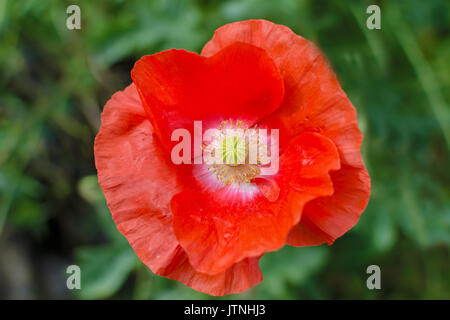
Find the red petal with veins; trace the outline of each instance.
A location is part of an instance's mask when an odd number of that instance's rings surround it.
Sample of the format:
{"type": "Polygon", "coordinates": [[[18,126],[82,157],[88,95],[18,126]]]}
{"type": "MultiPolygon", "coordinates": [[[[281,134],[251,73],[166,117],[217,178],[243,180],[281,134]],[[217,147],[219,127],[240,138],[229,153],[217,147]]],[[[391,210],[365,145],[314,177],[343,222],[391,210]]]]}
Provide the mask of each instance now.
{"type": "Polygon", "coordinates": [[[313,43],[295,34],[287,27],[263,20],[249,20],[229,24],[217,29],[211,41],[206,44],[202,51],[202,55],[208,57],[237,41],[254,45],[266,50],[279,69],[284,81],[285,91],[283,102],[277,110],[262,121],[263,125],[280,129],[280,145],[285,147],[291,138],[303,132],[310,131],[319,132],[333,140],[339,151],[342,169],[332,174],[333,185],[336,191],[334,195],[326,198],[313,200],[305,206],[303,216],[309,219],[301,222],[298,227],[293,229],[288,243],[294,245],[315,245],[326,242],[330,243],[354,226],[368,203],[370,192],[370,178],[364,166],[360,152],[360,148],[363,137],[358,127],[355,109],[341,88],[335,75],[325,58],[313,43]]]}
{"type": "Polygon", "coordinates": [[[242,120],[249,126],[271,113],[278,107],[282,100],[284,91],[283,82],[277,67],[265,51],[252,45],[241,43],[234,43],[208,58],[200,56],[195,53],[175,49],[144,57],[136,63],[131,73],[133,80],[137,87],[146,110],[164,146],[170,150],[175,143],[170,140],[173,130],[180,128],[188,129],[192,134],[193,120],[202,120],[204,130],[211,128],[217,128],[222,121],[227,119],[242,120]]]}
{"type": "Polygon", "coordinates": [[[331,140],[316,133],[305,133],[292,140],[290,145],[280,157],[280,167],[279,174],[273,177],[273,182],[279,186],[279,198],[273,203],[262,194],[258,194],[248,202],[230,204],[222,200],[220,194],[222,190],[201,192],[193,190],[185,190],[173,197],[171,203],[174,232],[180,244],[186,252],[193,267],[200,272],[210,274],[216,274],[225,270],[236,262],[248,257],[258,256],[268,251],[275,251],[285,244],[286,238],[292,227],[299,222],[304,204],[319,196],[332,195],[333,189],[328,171],[339,169],[339,156],[336,148],[331,140]]]}
{"type": "Polygon", "coordinates": [[[169,209],[170,198],[184,187],[177,182],[177,175],[168,155],[154,136],[152,126],[147,118],[134,85],[130,85],[123,91],[117,92],[107,103],[102,114],[102,123],[100,131],[95,140],[95,158],[99,181],[104,193],[113,218],[120,232],[126,237],[138,256],[154,273],[178,280],[195,289],[213,295],[221,295],[241,292],[263,280],[258,265],[259,258],[250,258],[234,264],[219,274],[212,276],[197,272],[189,263],[186,255],[175,237],[172,227],[172,214],[169,209]]]}

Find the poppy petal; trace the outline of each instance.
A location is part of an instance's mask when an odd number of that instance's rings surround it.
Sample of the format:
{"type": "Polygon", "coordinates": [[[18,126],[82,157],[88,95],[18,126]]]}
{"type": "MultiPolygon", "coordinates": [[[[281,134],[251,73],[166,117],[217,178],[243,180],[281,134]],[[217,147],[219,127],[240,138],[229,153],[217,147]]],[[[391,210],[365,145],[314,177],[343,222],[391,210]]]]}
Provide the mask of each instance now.
{"type": "Polygon", "coordinates": [[[332,244],[334,240],[341,236],[348,230],[352,228],[357,222],[361,213],[366,207],[368,199],[368,190],[370,187],[370,179],[367,171],[347,165],[337,171],[330,173],[335,191],[333,196],[317,198],[305,205],[301,222],[295,227],[291,231],[288,238],[288,244],[298,246],[310,246],[325,243],[332,244]]]}
{"type": "Polygon", "coordinates": [[[153,128],[145,113],[134,83],[123,91],[117,92],[107,103],[102,114],[102,125],[95,141],[95,160],[100,185],[105,195],[107,203],[118,229],[127,239],[140,259],[155,273],[180,281],[197,290],[213,295],[221,295],[241,292],[258,283],[262,280],[257,258],[248,259],[234,265],[220,274],[213,276],[201,274],[191,267],[185,253],[179,245],[172,228],[172,215],[169,209],[170,198],[183,188],[177,181],[176,173],[165,151],[153,135],[153,128]]]}
{"type": "Polygon", "coordinates": [[[210,274],[216,274],[223,271],[242,259],[258,256],[268,251],[274,251],[284,245],[287,236],[292,227],[299,222],[304,204],[319,196],[329,195],[334,192],[328,172],[339,168],[339,156],[336,148],[331,140],[316,133],[305,133],[292,140],[292,144],[280,158],[280,174],[272,179],[279,187],[279,196],[277,201],[272,201],[272,191],[267,192],[263,191],[249,202],[231,204],[222,200],[219,194],[222,190],[201,193],[193,190],[185,190],[174,196],[171,202],[174,232],[180,244],[186,252],[193,267],[200,272],[210,274]]]}
{"type": "Polygon", "coordinates": [[[180,187],[177,183],[175,172],[168,163],[166,155],[153,137],[152,127],[146,116],[134,85],[130,85],[124,91],[114,94],[105,106],[102,116],[102,125],[95,141],[95,158],[99,182],[104,193],[113,218],[119,230],[125,235],[137,252],[145,250],[146,254],[145,260],[151,261],[150,268],[156,272],[171,258],[171,253],[177,246],[177,242],[173,235],[166,231],[171,229],[171,217],[168,205],[172,195],[180,191],[180,187]],[[151,238],[146,237],[151,233],[151,238]],[[149,250],[144,249],[148,246],[149,250]]]}
{"type": "Polygon", "coordinates": [[[332,140],[322,135],[316,133],[306,132],[292,139],[288,147],[281,157],[280,162],[285,163],[280,170],[280,177],[287,179],[294,182],[300,178],[310,178],[317,177],[329,172],[331,170],[336,170],[340,168],[339,155],[337,149],[332,140]]]}
{"type": "Polygon", "coordinates": [[[267,199],[272,202],[276,201],[278,199],[280,191],[280,187],[278,185],[274,180],[270,179],[257,177],[251,181],[258,186],[259,190],[264,196],[267,199]]]}
{"type": "Polygon", "coordinates": [[[362,140],[362,135],[358,128],[355,109],[341,88],[335,75],[324,56],[314,44],[293,32],[286,26],[278,25],[266,20],[249,20],[227,24],[217,29],[212,39],[204,47],[201,54],[208,57],[237,41],[247,43],[262,48],[268,53],[279,69],[284,81],[285,89],[284,99],[280,106],[268,119],[264,119],[263,124],[278,123],[274,128],[281,127],[288,132],[291,138],[305,131],[317,131],[331,138],[336,144],[341,154],[342,163],[361,167],[360,147],[362,140]]]}
{"type": "Polygon", "coordinates": [[[282,100],[284,90],[283,83],[277,67],[264,50],[248,44],[240,43],[234,43],[208,58],[203,57],[195,53],[175,49],[144,57],[136,63],[131,73],[133,80],[137,87],[145,108],[164,146],[170,151],[174,144],[171,140],[171,134],[175,129],[184,128],[193,133],[193,122],[202,120],[203,130],[211,128],[217,128],[222,121],[231,119],[244,121],[249,126],[271,113],[278,107],[282,100]]]}
{"type": "Polygon", "coordinates": [[[179,247],[173,259],[173,263],[167,269],[159,274],[170,279],[175,279],[196,290],[202,292],[215,296],[220,296],[239,293],[260,283],[263,279],[261,271],[259,267],[259,257],[255,258],[247,258],[234,264],[229,268],[222,272],[214,275],[210,275],[198,272],[192,267],[186,254],[183,249],[179,247]]]}
{"type": "Polygon", "coordinates": [[[250,20],[228,24],[218,29],[211,41],[206,44],[201,53],[207,57],[236,41],[248,43],[259,47],[267,51],[279,69],[284,81],[285,91],[283,102],[275,112],[263,120],[261,124],[274,128],[280,128],[280,148],[292,138],[305,131],[315,131],[332,139],[339,151],[342,168],[331,174],[335,192],[332,196],[321,199],[314,199],[306,205],[305,212],[310,219],[292,230],[292,234],[298,232],[297,236],[289,236],[289,244],[296,245],[309,245],[330,242],[347,231],[356,224],[360,215],[367,205],[370,193],[370,178],[364,166],[360,152],[360,148],[363,137],[358,127],[355,108],[342,90],[336,77],[326,59],[315,45],[292,32],[289,28],[264,20],[250,20]],[[322,219],[325,215],[327,211],[327,218],[333,217],[334,225],[325,225],[331,233],[323,237],[299,240],[312,234],[316,237],[318,226],[312,226],[317,222],[325,228],[322,219]]]}

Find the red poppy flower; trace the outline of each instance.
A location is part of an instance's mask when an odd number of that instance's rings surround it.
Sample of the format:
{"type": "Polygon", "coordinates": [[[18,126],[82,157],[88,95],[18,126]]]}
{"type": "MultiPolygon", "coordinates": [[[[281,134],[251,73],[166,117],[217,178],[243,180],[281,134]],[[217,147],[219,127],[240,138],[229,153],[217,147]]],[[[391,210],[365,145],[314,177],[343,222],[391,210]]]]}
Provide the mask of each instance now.
{"type": "Polygon", "coordinates": [[[217,30],[200,55],[182,50],[170,50],[141,58],[130,72],[134,83],[112,96],[103,109],[101,129],[95,141],[95,157],[99,180],[114,220],[119,230],[128,240],[138,256],[154,273],[181,281],[194,289],[214,295],[222,295],[242,292],[263,280],[258,264],[265,252],[277,250],[284,245],[309,246],[325,243],[331,244],[356,224],[368,201],[370,190],[370,179],[362,161],[360,151],[362,136],[357,123],[356,111],[339,84],[327,61],[314,45],[285,27],[263,20],[251,20],[227,24],[217,30]],[[237,127],[279,129],[279,171],[273,175],[262,175],[261,163],[240,165],[176,164],[171,160],[171,153],[179,141],[171,141],[174,130],[184,128],[195,137],[194,121],[202,121],[202,134],[209,128],[237,127]]]}

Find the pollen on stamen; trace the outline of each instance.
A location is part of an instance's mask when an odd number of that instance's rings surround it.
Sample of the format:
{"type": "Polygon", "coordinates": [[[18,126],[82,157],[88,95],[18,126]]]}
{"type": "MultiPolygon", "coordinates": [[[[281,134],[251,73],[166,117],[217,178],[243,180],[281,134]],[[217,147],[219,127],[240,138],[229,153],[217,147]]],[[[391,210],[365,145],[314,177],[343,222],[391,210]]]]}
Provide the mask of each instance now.
{"type": "Polygon", "coordinates": [[[212,173],[220,183],[226,186],[234,184],[239,186],[242,184],[247,184],[261,173],[260,166],[267,163],[268,159],[267,145],[261,138],[255,127],[251,129],[240,120],[234,121],[230,119],[220,123],[217,133],[210,142],[203,145],[203,150],[208,151],[215,161],[209,164],[208,171],[212,173]]]}

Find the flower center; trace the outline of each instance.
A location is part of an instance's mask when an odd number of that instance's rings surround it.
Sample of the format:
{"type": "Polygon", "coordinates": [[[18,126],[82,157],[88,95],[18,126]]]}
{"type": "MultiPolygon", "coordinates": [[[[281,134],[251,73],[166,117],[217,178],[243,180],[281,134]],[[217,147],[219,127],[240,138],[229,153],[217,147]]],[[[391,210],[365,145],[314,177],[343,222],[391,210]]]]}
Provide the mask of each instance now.
{"type": "Polygon", "coordinates": [[[222,162],[226,164],[231,166],[235,166],[245,163],[247,152],[246,144],[245,140],[238,136],[232,136],[230,137],[225,137],[220,144],[219,149],[219,153],[222,158],[222,162]]]}
{"type": "Polygon", "coordinates": [[[247,125],[244,126],[242,121],[235,121],[230,120],[222,122],[210,143],[206,144],[206,148],[216,161],[209,164],[208,170],[213,173],[220,182],[226,185],[248,183],[255,178],[261,173],[260,167],[268,157],[267,152],[267,145],[264,143],[255,129],[249,129],[247,125]]]}

